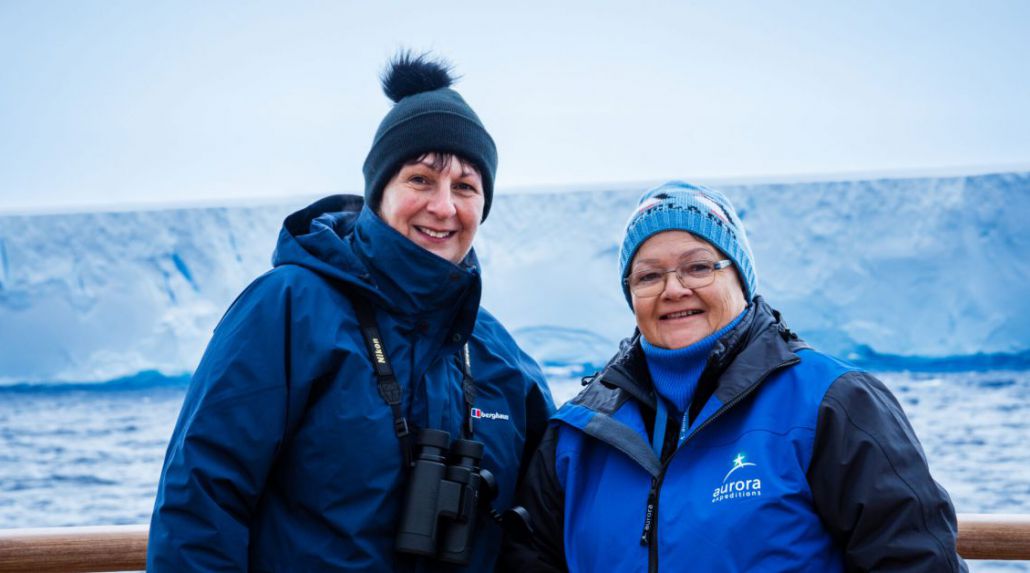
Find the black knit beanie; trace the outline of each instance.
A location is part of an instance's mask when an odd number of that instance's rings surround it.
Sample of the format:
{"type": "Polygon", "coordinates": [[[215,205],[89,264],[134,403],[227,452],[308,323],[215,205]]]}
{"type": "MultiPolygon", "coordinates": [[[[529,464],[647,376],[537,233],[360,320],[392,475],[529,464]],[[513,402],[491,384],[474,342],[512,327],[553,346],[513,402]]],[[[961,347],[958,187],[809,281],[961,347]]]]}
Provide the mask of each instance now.
{"type": "Polygon", "coordinates": [[[409,52],[402,52],[391,60],[381,77],[384,92],[395,104],[380,124],[363,167],[365,182],[365,199],[370,208],[378,212],[384,186],[405,162],[429,152],[451,153],[471,162],[479,169],[483,182],[484,201],[483,220],[487,217],[492,201],[493,185],[497,164],[497,153],[495,145],[479,118],[458,93],[448,87],[454,82],[448,64],[430,59],[426,53],[416,56],[409,52]]]}

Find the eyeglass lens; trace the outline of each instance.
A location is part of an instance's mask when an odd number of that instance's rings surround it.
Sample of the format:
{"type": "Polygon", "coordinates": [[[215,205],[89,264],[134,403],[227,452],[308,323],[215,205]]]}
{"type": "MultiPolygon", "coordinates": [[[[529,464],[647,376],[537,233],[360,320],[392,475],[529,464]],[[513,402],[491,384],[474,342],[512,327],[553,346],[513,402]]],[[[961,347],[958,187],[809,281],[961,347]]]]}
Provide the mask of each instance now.
{"type": "Polygon", "coordinates": [[[664,289],[666,284],[666,274],[674,273],[683,288],[692,289],[701,288],[709,285],[714,279],[715,262],[709,261],[691,261],[680,264],[677,268],[669,270],[657,270],[647,269],[636,272],[631,276],[630,285],[632,292],[638,296],[654,296],[661,293],[664,289]]]}

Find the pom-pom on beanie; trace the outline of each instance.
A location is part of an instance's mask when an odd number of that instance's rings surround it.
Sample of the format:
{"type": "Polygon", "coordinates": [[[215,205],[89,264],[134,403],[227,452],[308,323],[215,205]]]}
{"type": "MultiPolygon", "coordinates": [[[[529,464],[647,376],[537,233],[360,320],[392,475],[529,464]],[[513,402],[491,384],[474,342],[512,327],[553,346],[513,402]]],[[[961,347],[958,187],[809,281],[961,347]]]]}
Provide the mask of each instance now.
{"type": "Polygon", "coordinates": [[[363,166],[365,182],[365,200],[371,209],[378,211],[384,186],[405,162],[429,152],[451,153],[471,162],[479,169],[483,183],[484,202],[483,221],[487,216],[492,202],[493,186],[497,165],[497,153],[495,144],[477,115],[458,93],[449,87],[455,82],[447,62],[430,59],[428,54],[415,55],[403,50],[390,61],[381,78],[384,93],[395,103],[380,124],[363,166]]]}
{"type": "Polygon", "coordinates": [[[625,297],[632,309],[632,300],[627,280],[633,259],[640,246],[650,237],[661,232],[674,230],[685,231],[712,244],[733,262],[744,291],[745,299],[749,304],[756,294],[757,280],[751,249],[742,222],[728,198],[718,191],[680,181],[671,181],[645,192],[640,199],[636,209],[629,219],[620,252],[620,274],[625,297]]]}

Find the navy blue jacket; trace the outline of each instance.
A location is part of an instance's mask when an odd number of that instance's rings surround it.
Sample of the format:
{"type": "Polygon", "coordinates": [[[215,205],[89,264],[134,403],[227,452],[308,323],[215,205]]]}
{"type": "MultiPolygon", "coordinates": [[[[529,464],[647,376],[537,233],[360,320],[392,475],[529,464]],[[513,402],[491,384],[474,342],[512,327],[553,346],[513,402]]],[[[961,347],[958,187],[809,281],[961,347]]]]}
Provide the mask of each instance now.
{"type": "Polygon", "coordinates": [[[518,500],[532,515],[533,535],[507,539],[503,561],[510,571],[811,571],[910,571],[941,572],[966,570],[956,551],[956,520],[948,494],[931,478],[922,450],[899,404],[881,382],[857,368],[811,350],[784,326],[759,297],[739,324],[716,344],[684,422],[673,420],[653,440],[657,404],[639,342],[632,341],[581,394],[560,409],[532,462],[518,500]]]}
{"type": "MultiPolygon", "coordinates": [[[[554,406],[539,367],[517,345],[497,320],[480,307],[480,273],[473,253],[459,266],[418,247],[361,206],[361,198],[339,196],[326,198],[286,219],[273,260],[274,268],[248,286],[222,318],[191,382],[166,455],[150,529],[147,571],[384,571],[460,570],[396,555],[393,544],[407,479],[390,409],[377,392],[376,377],[351,304],[356,292],[372,302],[385,346],[403,392],[402,409],[416,426],[443,429],[458,437],[466,408],[462,399],[459,350],[468,341],[476,390],[475,407],[487,415],[475,419],[475,438],[485,443],[483,466],[496,475],[500,493],[492,505],[501,511],[510,505],[523,464],[541,437],[554,406]]],[[[500,548],[500,527],[481,517],[470,572],[491,570],[500,548]]]]}

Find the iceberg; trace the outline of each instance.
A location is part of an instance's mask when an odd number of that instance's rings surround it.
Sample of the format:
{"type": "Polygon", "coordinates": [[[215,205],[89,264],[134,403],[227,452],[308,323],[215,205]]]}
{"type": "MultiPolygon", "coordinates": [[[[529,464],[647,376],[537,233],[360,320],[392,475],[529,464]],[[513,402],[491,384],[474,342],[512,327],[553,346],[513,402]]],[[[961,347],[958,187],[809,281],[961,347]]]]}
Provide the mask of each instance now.
{"type": "MultiPolygon", "coordinates": [[[[920,368],[1030,367],[1030,171],[979,175],[786,182],[752,182],[718,186],[738,207],[752,240],[761,294],[782,312],[789,326],[815,347],[865,364],[920,368]]],[[[264,204],[78,213],[0,214],[0,384],[101,382],[149,371],[177,377],[192,372],[220,315],[249,281],[267,270],[282,218],[309,202],[307,197],[264,204]]],[[[475,245],[484,273],[484,306],[501,319],[530,353],[544,364],[601,365],[633,329],[633,317],[619,287],[617,259],[622,230],[644,186],[612,185],[499,195],[475,245]]]]}

